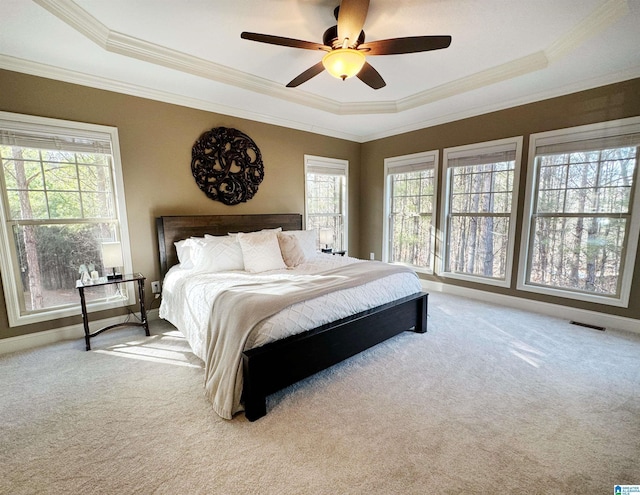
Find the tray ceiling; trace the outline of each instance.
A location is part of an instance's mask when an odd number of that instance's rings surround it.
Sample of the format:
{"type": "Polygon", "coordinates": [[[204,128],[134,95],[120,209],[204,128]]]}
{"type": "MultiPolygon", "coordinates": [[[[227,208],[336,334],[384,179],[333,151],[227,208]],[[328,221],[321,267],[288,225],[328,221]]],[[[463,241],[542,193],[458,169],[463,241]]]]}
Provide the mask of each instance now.
{"type": "Polygon", "coordinates": [[[372,56],[367,59],[385,79],[388,86],[376,91],[354,78],[343,82],[324,72],[296,89],[284,87],[291,79],[319,61],[323,53],[252,42],[239,38],[243,30],[321,42],[323,31],[336,23],[332,12],[338,0],[240,0],[232,2],[157,0],[1,0],[3,13],[0,25],[0,68],[52,78],[362,142],[640,76],[640,0],[536,0],[526,3],[509,0],[406,1],[372,0],[364,30],[368,41],[405,36],[450,34],[454,40],[449,48],[440,51],[390,56],[372,56]]]}

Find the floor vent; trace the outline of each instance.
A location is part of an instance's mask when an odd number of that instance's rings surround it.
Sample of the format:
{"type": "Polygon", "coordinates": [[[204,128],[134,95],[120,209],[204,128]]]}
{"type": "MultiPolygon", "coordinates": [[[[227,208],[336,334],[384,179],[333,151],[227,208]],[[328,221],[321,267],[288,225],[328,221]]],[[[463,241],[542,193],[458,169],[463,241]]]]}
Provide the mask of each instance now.
{"type": "Polygon", "coordinates": [[[601,331],[605,331],[607,329],[604,327],[575,321],[570,321],[571,324],[589,328],[592,329],[601,331]]]}

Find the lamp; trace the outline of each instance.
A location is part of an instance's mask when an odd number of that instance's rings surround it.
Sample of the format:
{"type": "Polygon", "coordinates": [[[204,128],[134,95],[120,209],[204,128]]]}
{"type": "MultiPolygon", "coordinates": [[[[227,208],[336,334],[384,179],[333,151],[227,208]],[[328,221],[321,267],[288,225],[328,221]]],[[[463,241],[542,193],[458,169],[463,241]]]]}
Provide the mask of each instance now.
{"type": "Polygon", "coordinates": [[[342,80],[357,75],[365,64],[366,58],[363,52],[349,48],[339,48],[328,52],[323,58],[322,62],[326,70],[333,76],[342,80]]]}
{"type": "Polygon", "coordinates": [[[334,239],[332,230],[328,228],[322,228],[319,232],[319,239],[320,243],[326,246],[320,250],[325,253],[331,253],[333,249],[329,247],[329,244],[332,244],[334,239]]]}
{"type": "Polygon", "coordinates": [[[107,280],[122,279],[122,273],[116,273],[116,267],[123,267],[123,259],[121,247],[121,242],[107,242],[102,244],[102,259],[104,268],[108,267],[112,268],[112,274],[107,275],[107,280]]]}

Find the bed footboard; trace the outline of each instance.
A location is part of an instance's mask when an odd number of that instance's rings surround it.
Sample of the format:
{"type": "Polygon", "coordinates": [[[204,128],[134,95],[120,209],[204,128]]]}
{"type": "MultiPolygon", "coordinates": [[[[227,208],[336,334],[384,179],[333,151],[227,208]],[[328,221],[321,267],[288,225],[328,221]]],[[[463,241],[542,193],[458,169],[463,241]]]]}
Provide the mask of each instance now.
{"type": "Polygon", "coordinates": [[[243,398],[246,418],[250,421],[255,421],[266,414],[266,397],[272,393],[342,361],[406,330],[410,329],[423,334],[427,329],[427,315],[428,293],[419,293],[317,328],[243,353],[243,367],[244,379],[243,398]]]}

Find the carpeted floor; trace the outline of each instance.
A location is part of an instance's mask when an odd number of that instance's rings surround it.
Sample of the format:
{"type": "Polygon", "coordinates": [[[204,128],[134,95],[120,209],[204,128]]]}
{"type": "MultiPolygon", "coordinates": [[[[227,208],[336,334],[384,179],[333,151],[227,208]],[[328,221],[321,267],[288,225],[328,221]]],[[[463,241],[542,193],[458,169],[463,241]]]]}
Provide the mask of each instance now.
{"type": "Polygon", "coordinates": [[[616,484],[640,484],[640,335],[611,330],[601,332],[571,325],[564,320],[436,293],[430,295],[429,332],[423,335],[407,332],[360,355],[270,397],[267,416],[251,424],[241,414],[229,422],[216,416],[203,396],[203,368],[179,333],[163,321],[152,322],[152,338],[133,328],[108,332],[92,340],[93,352],[85,352],[82,339],[0,357],[0,493],[5,494],[477,494],[608,494],[616,484]]]}

